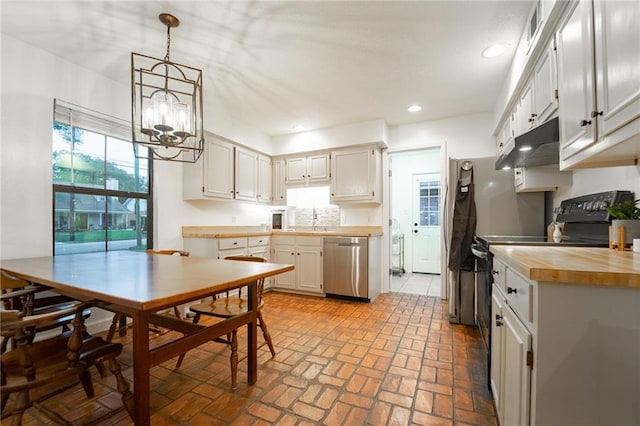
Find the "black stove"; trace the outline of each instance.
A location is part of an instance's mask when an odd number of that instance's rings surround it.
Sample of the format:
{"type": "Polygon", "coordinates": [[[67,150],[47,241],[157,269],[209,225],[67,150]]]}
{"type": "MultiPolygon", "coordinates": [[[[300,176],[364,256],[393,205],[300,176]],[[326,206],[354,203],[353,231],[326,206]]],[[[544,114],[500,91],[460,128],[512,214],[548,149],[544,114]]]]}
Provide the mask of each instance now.
{"type": "Polygon", "coordinates": [[[611,218],[606,208],[612,204],[626,201],[633,198],[633,193],[629,191],[610,191],[586,195],[562,201],[559,207],[554,210],[557,222],[564,224],[564,228],[562,237],[532,236],[475,235],[476,246],[474,251],[480,249],[488,251],[491,244],[512,245],[558,245],[569,246],[602,247],[608,246],[608,228],[610,224],[611,218]]]}

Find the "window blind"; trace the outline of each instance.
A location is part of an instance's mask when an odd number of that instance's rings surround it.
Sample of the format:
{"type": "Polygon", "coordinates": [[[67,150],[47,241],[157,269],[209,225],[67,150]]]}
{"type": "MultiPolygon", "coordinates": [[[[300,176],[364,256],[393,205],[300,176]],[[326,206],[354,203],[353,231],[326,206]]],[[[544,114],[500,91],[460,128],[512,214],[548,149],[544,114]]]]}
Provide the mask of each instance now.
{"type": "Polygon", "coordinates": [[[131,122],[125,120],[69,103],[59,99],[54,99],[54,121],[110,136],[131,142],[132,132],[131,122]]]}

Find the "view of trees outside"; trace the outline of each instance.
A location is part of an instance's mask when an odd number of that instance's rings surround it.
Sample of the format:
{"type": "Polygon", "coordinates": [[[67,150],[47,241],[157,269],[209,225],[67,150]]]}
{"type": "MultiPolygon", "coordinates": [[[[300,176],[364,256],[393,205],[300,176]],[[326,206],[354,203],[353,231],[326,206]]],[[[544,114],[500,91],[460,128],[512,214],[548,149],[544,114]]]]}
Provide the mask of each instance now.
{"type": "Polygon", "coordinates": [[[136,158],[131,142],[54,121],[53,132],[54,233],[55,254],[126,249],[147,249],[147,209],[149,198],[149,160],[136,158]]]}

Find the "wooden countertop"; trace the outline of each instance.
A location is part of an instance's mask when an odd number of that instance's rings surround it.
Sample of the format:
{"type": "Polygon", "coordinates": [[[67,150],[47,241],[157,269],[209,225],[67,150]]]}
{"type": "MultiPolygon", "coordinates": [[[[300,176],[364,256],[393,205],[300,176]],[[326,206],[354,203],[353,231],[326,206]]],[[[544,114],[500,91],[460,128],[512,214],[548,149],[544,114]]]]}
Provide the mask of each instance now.
{"type": "Polygon", "coordinates": [[[536,281],[576,284],[635,288],[640,289],[640,254],[629,251],[621,251],[604,248],[529,246],[518,246],[494,245],[489,248],[495,255],[521,274],[530,279],[536,281]]]}
{"type": "Polygon", "coordinates": [[[378,226],[362,226],[328,227],[328,231],[314,231],[311,229],[301,229],[290,231],[285,231],[273,230],[263,231],[260,227],[246,226],[248,227],[220,226],[182,226],[182,238],[233,238],[257,236],[326,236],[369,237],[382,235],[382,227],[378,226]]]}

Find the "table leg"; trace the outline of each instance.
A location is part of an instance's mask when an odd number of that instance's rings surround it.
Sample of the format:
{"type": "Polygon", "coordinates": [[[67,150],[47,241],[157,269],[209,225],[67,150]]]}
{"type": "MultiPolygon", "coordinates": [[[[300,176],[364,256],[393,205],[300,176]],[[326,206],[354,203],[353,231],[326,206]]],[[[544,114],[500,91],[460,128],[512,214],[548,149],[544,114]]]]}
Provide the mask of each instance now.
{"type": "Polygon", "coordinates": [[[133,356],[134,384],[133,388],[134,398],[134,421],[137,426],[145,426],[150,425],[150,376],[149,372],[150,366],[149,337],[149,313],[145,312],[138,312],[133,318],[133,356]]]}
{"type": "Polygon", "coordinates": [[[252,321],[247,324],[248,328],[248,383],[251,385],[255,384],[257,380],[257,311],[258,307],[257,292],[257,283],[255,281],[248,286],[248,309],[256,314],[253,317],[252,321]]]}

